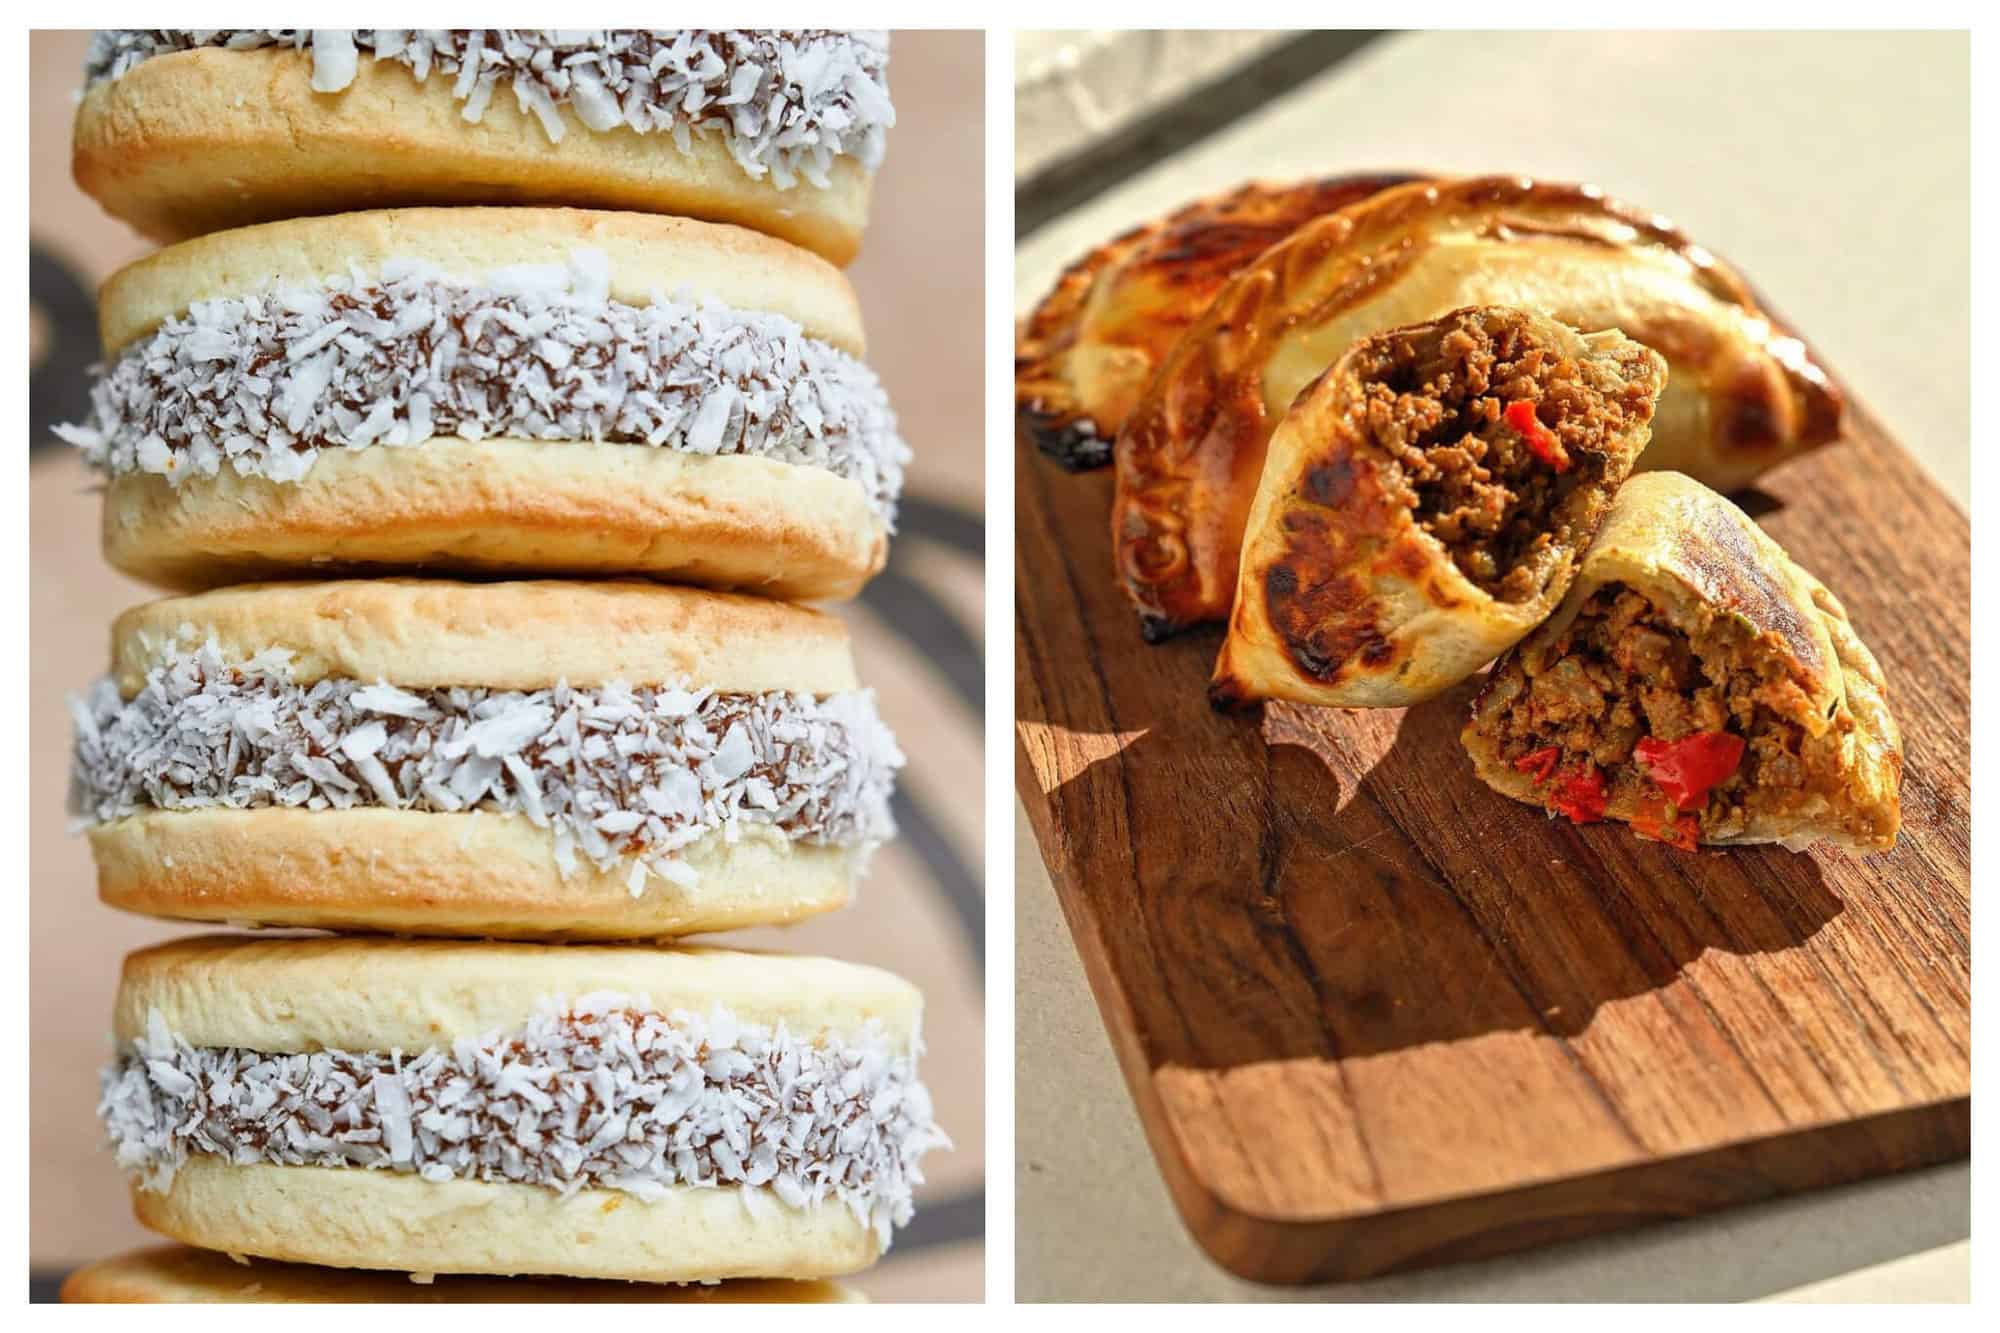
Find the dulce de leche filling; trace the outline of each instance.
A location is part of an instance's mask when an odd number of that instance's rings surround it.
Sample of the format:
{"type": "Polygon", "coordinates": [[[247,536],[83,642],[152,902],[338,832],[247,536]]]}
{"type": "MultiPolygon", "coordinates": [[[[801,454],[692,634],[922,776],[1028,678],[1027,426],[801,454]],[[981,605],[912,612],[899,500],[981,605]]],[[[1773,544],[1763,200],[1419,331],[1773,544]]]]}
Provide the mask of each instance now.
{"type": "Polygon", "coordinates": [[[774,831],[791,840],[869,850],[894,835],[888,800],[903,757],[866,690],[816,696],[783,691],[739,693],[689,686],[606,686],[515,691],[463,688],[408,690],[341,677],[296,683],[285,651],[270,650],[246,662],[227,661],[213,641],[156,665],[129,701],[108,677],[72,703],[75,730],[70,808],[86,827],[150,810],[381,808],[442,813],[478,810],[519,815],[551,832],[557,864],[567,876],[584,860],[606,872],[622,865],[636,897],[653,873],[685,886],[697,878],[677,852],[713,833],[733,842],[751,829],[774,831]]]}
{"type": "Polygon", "coordinates": [[[148,473],[179,481],[223,470],[285,483],[301,480],[325,450],[418,446],[439,437],[606,443],[669,449],[692,456],[749,455],[831,472],[859,484],[879,519],[892,526],[909,451],[880,381],[863,363],[782,316],[663,296],[639,306],[610,299],[610,264],[602,252],[580,247],[562,263],[516,266],[467,282],[414,259],[389,260],[378,275],[333,276],[324,282],[198,302],[124,348],[93,384],[90,419],[56,430],[107,475],[148,473]]]}
{"type": "Polygon", "coordinates": [[[519,1031],[462,1039],[413,1054],[399,1051],[280,1053],[188,1044],[153,1010],[144,1036],[124,1044],[102,1074],[99,1112],[120,1165],[145,1188],[164,1191],[191,1156],[236,1164],[392,1171],[433,1181],[465,1180],[540,1186],[566,1197],[584,1188],[614,1189],[650,1201],[677,1187],[740,1187],[746,1209],[805,1208],[832,1199],[889,1244],[892,1227],[909,1221],[923,1153],[947,1144],[916,1071],[919,1042],[894,1043],[875,1027],[855,1036],[804,1035],[738,1020],[725,1011],[663,1014],[634,998],[597,993],[538,1013],[519,1031]]]}

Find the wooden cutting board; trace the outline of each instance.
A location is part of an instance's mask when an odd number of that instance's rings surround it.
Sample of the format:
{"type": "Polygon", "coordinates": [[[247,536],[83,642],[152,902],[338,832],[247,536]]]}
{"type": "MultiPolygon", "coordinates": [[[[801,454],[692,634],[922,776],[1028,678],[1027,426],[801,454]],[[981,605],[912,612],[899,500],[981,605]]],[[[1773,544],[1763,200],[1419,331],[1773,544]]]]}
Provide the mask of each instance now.
{"type": "Polygon", "coordinates": [[[1111,570],[1108,472],[1070,476],[1024,446],[1017,465],[1017,783],[1157,1160],[1188,1228],[1218,1262],[1251,1279],[1331,1281],[1504,1251],[1950,1159],[1969,1153],[1968,521],[1864,412],[1851,409],[1848,439],[1773,474],[1745,507],[1836,592],[1882,663],[1906,745],[1902,841],[1886,856],[1756,849],[1680,854],[1609,824],[1581,828],[1502,798],[1478,782],[1456,738],[1474,685],[1402,712],[1270,707],[1260,719],[1212,713],[1203,694],[1220,630],[1147,647],[1111,570]]]}

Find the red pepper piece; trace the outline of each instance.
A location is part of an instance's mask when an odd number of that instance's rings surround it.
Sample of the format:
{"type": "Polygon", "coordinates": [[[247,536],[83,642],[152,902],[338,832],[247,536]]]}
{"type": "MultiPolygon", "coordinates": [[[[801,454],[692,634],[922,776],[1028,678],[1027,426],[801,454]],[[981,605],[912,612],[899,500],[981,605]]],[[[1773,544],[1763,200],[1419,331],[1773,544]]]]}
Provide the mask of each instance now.
{"type": "Polygon", "coordinates": [[[1521,435],[1533,453],[1560,473],[1566,471],[1572,466],[1572,462],[1560,440],[1540,422],[1534,403],[1524,400],[1517,400],[1507,404],[1504,410],[1504,417],[1508,425],[1521,435]]]}
{"type": "Polygon", "coordinates": [[[1642,812],[1632,818],[1633,829],[1642,836],[1663,842],[1685,852],[1695,852],[1698,846],[1699,828],[1695,815],[1683,814],[1669,821],[1664,808],[1658,811],[1642,812]]]}
{"type": "Polygon", "coordinates": [[[1745,749],[1744,738],[1725,732],[1703,732],[1670,743],[1648,736],[1634,745],[1634,758],[1667,798],[1681,810],[1695,810],[1704,803],[1710,790],[1732,776],[1740,765],[1745,749]]]}
{"type": "Polygon", "coordinates": [[[1561,757],[1560,747],[1550,745],[1534,750],[1512,762],[1513,766],[1519,771],[1533,775],[1537,783],[1546,782],[1552,775],[1561,757]]]}
{"type": "Polygon", "coordinates": [[[1549,802],[1551,808],[1578,823],[1598,822],[1603,819],[1608,799],[1602,771],[1587,763],[1558,776],[1560,780],[1549,802]]]}

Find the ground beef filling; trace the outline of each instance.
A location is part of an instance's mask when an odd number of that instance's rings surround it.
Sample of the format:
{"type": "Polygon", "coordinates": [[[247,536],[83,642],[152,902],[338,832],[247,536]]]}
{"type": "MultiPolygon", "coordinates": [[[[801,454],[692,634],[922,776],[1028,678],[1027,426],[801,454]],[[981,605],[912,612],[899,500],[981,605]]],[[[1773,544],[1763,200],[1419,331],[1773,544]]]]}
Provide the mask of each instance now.
{"type": "Polygon", "coordinates": [[[1841,788],[1837,729],[1815,740],[1795,720],[1811,706],[1798,685],[1741,620],[1703,608],[1695,624],[1677,625],[1648,598],[1622,584],[1599,588],[1547,652],[1520,657],[1527,687],[1502,724],[1500,757],[1519,771],[1534,773],[1548,805],[1579,819],[1610,815],[1631,820],[1642,833],[1691,848],[1697,839],[1740,833],[1752,816],[1791,814],[1833,798],[1841,788]],[[1638,749],[1716,733],[1741,739],[1741,761],[1685,810],[1665,791],[1638,749]]]}
{"type": "Polygon", "coordinates": [[[1504,602],[1526,602],[1542,591],[1555,558],[1572,543],[1577,506],[1565,503],[1579,487],[1592,487],[1604,476],[1609,445],[1625,427],[1622,406],[1585,381],[1581,367],[1532,333],[1525,319],[1490,314],[1445,325],[1434,334],[1380,340],[1374,363],[1362,366],[1368,429],[1379,447],[1401,465],[1417,521],[1445,546],[1463,574],[1486,594],[1504,602]],[[1508,417],[1511,404],[1528,404],[1538,428],[1525,433],[1508,417]]]}

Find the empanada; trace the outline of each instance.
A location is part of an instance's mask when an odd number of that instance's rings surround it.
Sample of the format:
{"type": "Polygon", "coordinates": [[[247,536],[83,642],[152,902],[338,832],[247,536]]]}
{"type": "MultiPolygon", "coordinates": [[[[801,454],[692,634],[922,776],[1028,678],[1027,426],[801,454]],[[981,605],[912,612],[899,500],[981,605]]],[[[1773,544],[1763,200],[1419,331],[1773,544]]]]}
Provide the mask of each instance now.
{"type": "Polygon", "coordinates": [[[1283,184],[1251,182],[1223,195],[1202,199],[1114,238],[1071,265],[1018,329],[1016,352],[1017,421],[1021,430],[1052,458],[1074,471],[1108,464],[1112,441],[1179,334],[1200,315],[1219,288],[1240,267],[1308,221],[1417,178],[1402,173],[1340,176],[1283,184]]]}
{"type": "Polygon", "coordinates": [[[1606,198],[1593,188],[1505,176],[1395,188],[1301,228],[1236,275],[1177,343],[1118,438],[1113,534],[1116,562],[1150,639],[1226,615],[1235,588],[1239,546],[1271,431],[1299,391],[1360,337],[1479,303],[1535,309],[1585,331],[1615,328],[1666,356],[1671,371],[1640,468],[1681,470],[1721,490],[1739,489],[1772,465],[1838,436],[1842,402],[1801,342],[1778,329],[1737,274],[1656,217],[1606,198]]]}
{"type": "Polygon", "coordinates": [[[1476,307],[1363,339],[1297,399],[1275,432],[1249,523],[1235,605],[1210,692],[1219,707],[1267,697],[1338,706],[1402,706],[1423,700],[1467,677],[1524,637],[1553,610],[1645,441],[1667,370],[1661,356],[1613,330],[1585,336],[1546,316],[1508,307],[1476,307]]]}
{"type": "Polygon", "coordinates": [[[1889,850],[1898,836],[1902,750],[1879,665],[1855,633],[1840,602],[1733,504],[1682,474],[1663,472],[1636,476],[1623,487],[1559,611],[1497,666],[1477,700],[1462,739],[1480,777],[1503,794],[1586,822],[1607,818],[1630,821],[1641,834],[1681,846],[1780,842],[1795,850],[1821,839],[1859,850],[1889,850]]]}

